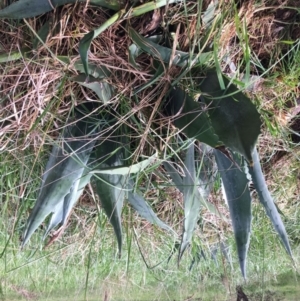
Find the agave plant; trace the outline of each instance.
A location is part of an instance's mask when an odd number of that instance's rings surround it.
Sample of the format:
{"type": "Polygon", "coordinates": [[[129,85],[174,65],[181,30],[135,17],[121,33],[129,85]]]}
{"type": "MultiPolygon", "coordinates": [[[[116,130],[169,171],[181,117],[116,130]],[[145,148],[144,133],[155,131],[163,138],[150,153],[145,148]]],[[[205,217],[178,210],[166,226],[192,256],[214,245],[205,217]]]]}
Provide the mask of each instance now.
{"type": "MultiPolygon", "coordinates": [[[[159,161],[183,196],[184,204],[184,225],[179,251],[179,260],[190,243],[202,206],[222,217],[217,210],[207,199],[209,192],[208,179],[203,177],[210,170],[213,178],[216,169],[213,160],[208,160],[213,152],[224,188],[232,222],[242,274],[246,279],[246,261],[250,238],[252,213],[250,208],[252,204],[248,181],[252,180],[260,200],[273,224],[288,254],[292,255],[286,232],[273,200],[267,188],[261,168],[256,148],[256,143],[260,133],[261,121],[257,109],[247,96],[240,91],[218,68],[208,68],[206,61],[213,54],[209,51],[192,54],[161,45],[162,36],[144,37],[128,25],[128,34],[132,42],[128,49],[129,61],[135,69],[140,68],[135,59],[143,52],[155,59],[152,79],[145,85],[135,90],[136,94],[158,82],[169,66],[173,65],[182,68],[180,77],[189,72],[194,75],[193,84],[201,94],[197,101],[180,86],[179,78],[171,85],[159,113],[170,118],[171,122],[185,138],[186,151],[185,158],[181,160],[183,175],[174,165],[163,158],[159,161]],[[196,168],[194,146],[196,140],[202,145],[202,164],[196,168]]],[[[29,218],[24,233],[23,246],[27,243],[31,235],[48,215],[53,213],[46,234],[60,223],[64,224],[72,208],[80,196],[84,187],[89,181],[93,183],[104,210],[114,229],[117,239],[120,254],[122,243],[122,232],[121,213],[125,198],[145,218],[167,230],[173,230],[159,219],[140,193],[133,185],[132,174],[136,174],[143,166],[152,163],[148,159],[132,164],[125,163],[124,147],[122,127],[117,129],[113,121],[115,115],[109,101],[116,93],[115,88],[104,80],[111,74],[109,70],[88,63],[88,53],[91,42],[105,30],[119,21],[127,20],[171,3],[180,2],[180,0],[162,0],[150,2],[126,10],[119,1],[91,0],[88,4],[109,8],[117,12],[99,27],[86,34],[80,42],[79,49],[81,61],[76,62],[75,67],[81,74],[71,79],[94,91],[99,99],[105,104],[104,111],[109,112],[98,117],[102,125],[92,129],[89,122],[78,119],[73,126],[67,126],[61,135],[62,146],[57,141],[50,156],[36,204],[29,218]],[[90,157],[96,158],[96,164],[91,163],[90,157]],[[67,143],[69,137],[76,140],[67,143]],[[103,132],[103,127],[109,130],[103,132]]],[[[58,6],[76,1],[70,0],[23,0],[12,4],[0,11],[0,18],[29,18],[49,11],[58,6]]],[[[211,14],[207,12],[202,18],[208,29],[211,23],[211,14]]],[[[68,64],[70,60],[64,57],[58,57],[64,64],[68,64]]]]}

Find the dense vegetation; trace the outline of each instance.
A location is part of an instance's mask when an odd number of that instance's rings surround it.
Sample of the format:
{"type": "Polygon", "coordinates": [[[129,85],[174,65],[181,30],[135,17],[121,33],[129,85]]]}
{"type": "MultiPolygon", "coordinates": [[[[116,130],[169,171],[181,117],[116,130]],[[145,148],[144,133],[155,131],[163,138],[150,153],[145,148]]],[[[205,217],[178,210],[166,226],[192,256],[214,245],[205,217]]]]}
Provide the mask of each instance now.
{"type": "MultiPolygon", "coordinates": [[[[38,0],[23,0],[11,4],[1,10],[3,34],[0,62],[3,69],[1,85],[1,126],[2,193],[4,228],[9,233],[1,256],[8,256],[10,248],[18,243],[16,239],[20,235],[22,248],[34,250],[41,242],[36,240],[25,246],[35,231],[47,220],[46,231],[36,236],[45,238],[51,234],[47,247],[50,251],[38,259],[59,252],[75,243],[74,237],[87,232],[80,245],[88,252],[81,251],[87,263],[85,295],[88,291],[89,275],[94,267],[92,253],[102,262],[113,251],[111,238],[104,245],[97,236],[110,228],[105,226],[104,211],[117,239],[119,263],[126,257],[126,272],[130,269],[130,260],[133,236],[146,267],[152,270],[142,250],[144,243],[135,229],[143,229],[132,209],[149,222],[155,248],[162,250],[156,268],[169,263],[176,251],[178,265],[187,249],[192,259],[185,258],[189,271],[201,260],[201,269],[212,269],[209,257],[218,265],[216,254],[219,248],[227,262],[223,262],[222,279],[228,279],[229,268],[233,274],[234,256],[238,259],[242,274],[246,280],[247,258],[253,221],[252,240],[263,241],[261,234],[272,236],[269,226],[256,203],[258,199],[290,258],[289,269],[297,265],[297,257],[293,258],[288,235],[297,232],[298,215],[293,227],[272,196],[276,191],[268,188],[261,166],[269,158],[274,163],[291,151],[297,138],[297,96],[299,92],[299,69],[295,65],[300,59],[298,35],[300,31],[299,14],[293,3],[276,10],[262,4],[264,13],[255,8],[255,3],[242,4],[233,2],[159,1],[135,4],[97,0],[87,1],[38,0]],[[270,145],[259,151],[263,161],[258,158],[257,143],[260,134],[263,142],[270,138],[270,132],[281,148],[277,150],[270,145]],[[264,22],[259,28],[255,18],[269,18],[275,12],[273,25],[269,29],[274,41],[267,41],[264,22]],[[72,210],[79,200],[81,211],[93,205],[93,212],[76,214],[80,222],[69,222],[72,210]],[[72,234],[57,250],[54,242],[64,235],[66,225],[72,234]],[[229,233],[232,226],[237,254],[232,252],[229,233]],[[265,35],[265,47],[258,48],[259,30],[265,35]],[[208,239],[207,219],[213,227],[213,242],[208,239]],[[284,20],[290,26],[278,27],[277,18],[284,20]],[[126,239],[126,255],[122,254],[124,230],[126,239]],[[170,245],[161,247],[159,241],[166,238],[170,245]],[[276,86],[269,86],[277,73],[276,86]],[[227,204],[220,204],[221,192],[227,204]],[[263,229],[255,229],[256,223],[262,223],[263,229]],[[9,197],[16,197],[16,201],[9,203],[9,197]],[[13,216],[13,227],[7,230],[13,216]],[[281,98],[274,101],[271,93],[281,98]],[[277,47],[271,50],[271,42],[277,47]],[[130,206],[124,206],[125,199],[130,206]],[[52,232],[60,224],[59,230],[52,232]]],[[[111,264],[98,263],[98,267],[115,271],[111,264]]],[[[264,168],[268,179],[273,169],[272,163],[264,168]]],[[[74,265],[66,260],[64,270],[74,265]]],[[[297,241],[297,234],[292,234],[292,242],[297,241]]]]}

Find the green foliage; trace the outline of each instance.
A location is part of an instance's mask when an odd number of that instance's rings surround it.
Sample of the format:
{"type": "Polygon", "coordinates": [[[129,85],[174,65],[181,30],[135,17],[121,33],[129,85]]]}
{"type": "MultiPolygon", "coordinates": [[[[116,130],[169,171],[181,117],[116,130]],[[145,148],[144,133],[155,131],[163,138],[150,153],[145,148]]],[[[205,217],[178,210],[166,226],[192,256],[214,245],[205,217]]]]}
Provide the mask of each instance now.
{"type": "MultiPolygon", "coordinates": [[[[135,91],[137,93],[157,83],[170,66],[182,67],[181,72],[170,85],[170,89],[162,95],[163,105],[157,109],[160,116],[167,116],[178,130],[174,136],[179,137],[184,136],[188,144],[184,159],[181,163],[183,175],[170,163],[164,162],[164,167],[183,196],[184,206],[184,223],[181,243],[179,247],[179,260],[190,244],[199,216],[202,205],[220,217],[224,218],[207,199],[210,189],[209,181],[215,181],[212,175],[214,168],[207,152],[203,151],[200,166],[196,167],[194,139],[213,148],[228,202],[242,274],[246,278],[246,260],[249,243],[252,214],[251,209],[251,199],[246,175],[243,169],[244,161],[248,160],[250,173],[261,202],[281,239],[288,254],[292,255],[285,229],[264,180],[255,146],[260,133],[261,121],[257,110],[248,97],[244,94],[220,71],[219,61],[216,69],[207,69],[211,52],[201,52],[194,54],[180,51],[173,47],[162,46],[157,38],[153,39],[143,37],[128,25],[128,33],[133,43],[129,47],[129,60],[135,69],[139,68],[136,59],[140,54],[145,53],[156,60],[156,69],[150,81],[135,91]],[[180,88],[180,79],[188,72],[195,75],[191,80],[195,89],[202,94],[196,102],[189,86],[185,89],[180,88]],[[198,77],[204,78],[199,82],[198,77]],[[212,174],[206,178],[207,173],[212,174]]],[[[22,246],[26,244],[33,233],[49,214],[53,212],[46,234],[60,223],[64,225],[71,210],[80,196],[85,185],[91,181],[99,197],[102,207],[114,229],[117,239],[119,254],[122,248],[122,210],[125,198],[142,217],[168,231],[174,231],[156,216],[155,212],[145,200],[139,190],[135,191],[130,174],[134,173],[139,177],[152,162],[151,158],[130,164],[123,164],[133,158],[138,161],[135,150],[125,148],[125,144],[138,145],[134,142],[125,142],[126,133],[125,122],[132,122],[115,116],[123,116],[110,101],[117,93],[116,88],[106,82],[111,72],[108,68],[88,64],[88,54],[92,41],[111,26],[173,3],[179,0],[160,0],[143,4],[132,8],[119,10],[98,27],[85,35],[78,45],[81,62],[76,62],[75,67],[81,74],[70,79],[95,92],[102,104],[92,108],[85,114],[76,115],[75,125],[66,126],[61,135],[62,147],[58,141],[53,147],[42,182],[39,194],[24,231],[22,246]]],[[[25,0],[14,3],[0,11],[0,18],[25,18],[39,15],[63,4],[76,2],[71,0],[25,0]]],[[[113,1],[99,0],[91,0],[89,4],[118,10],[121,4],[113,1]]],[[[48,30],[47,26],[38,34],[39,40],[44,41],[48,30]]],[[[211,15],[207,12],[204,16],[204,22],[208,27],[211,23],[211,15]]],[[[172,149],[172,156],[178,153],[179,149],[172,149]]],[[[149,122],[146,135],[153,125],[149,122]]],[[[68,64],[71,58],[66,58],[63,62],[68,64]]],[[[144,122],[142,118],[135,123],[144,122]]],[[[133,134],[132,140],[137,139],[133,134]]],[[[131,118],[136,118],[132,113],[131,118]]]]}
{"type": "Polygon", "coordinates": [[[236,242],[239,260],[242,273],[244,278],[246,278],[246,259],[250,241],[251,221],[252,217],[251,208],[251,198],[248,186],[248,180],[242,169],[243,165],[243,158],[241,158],[237,155],[233,153],[233,161],[220,151],[216,150],[214,152],[219,171],[221,176],[224,187],[226,199],[228,204],[233,228],[236,242]]]}
{"type": "Polygon", "coordinates": [[[255,148],[253,156],[253,166],[249,166],[249,171],[251,175],[254,185],[259,197],[260,202],[264,206],[266,213],[270,219],[283,244],[284,247],[289,255],[292,257],[292,254],[287,234],[279,213],[268,189],[263,175],[260,163],[258,154],[255,148]]]}
{"type": "MultiPolygon", "coordinates": [[[[60,222],[65,223],[70,205],[76,203],[81,178],[84,176],[84,171],[95,143],[95,140],[90,140],[86,137],[93,137],[94,125],[89,124],[88,117],[77,121],[75,125],[71,125],[64,128],[61,138],[63,146],[55,145],[49,158],[45,173],[43,177],[42,184],[36,203],[28,219],[26,227],[23,236],[22,247],[26,244],[33,233],[51,212],[59,216],[60,222]],[[59,211],[63,208],[63,212],[59,211]]],[[[57,223],[57,218],[54,219],[53,223],[57,223]]]]}
{"type": "Polygon", "coordinates": [[[220,79],[219,79],[217,70],[210,70],[206,75],[200,85],[200,89],[203,93],[200,98],[208,107],[208,114],[215,132],[219,137],[219,138],[225,145],[233,150],[238,152],[244,156],[250,163],[252,160],[252,155],[259,133],[260,135],[261,122],[260,117],[255,107],[247,96],[237,89],[225,76],[221,75],[222,80],[225,85],[225,90],[221,89],[220,79]]]}

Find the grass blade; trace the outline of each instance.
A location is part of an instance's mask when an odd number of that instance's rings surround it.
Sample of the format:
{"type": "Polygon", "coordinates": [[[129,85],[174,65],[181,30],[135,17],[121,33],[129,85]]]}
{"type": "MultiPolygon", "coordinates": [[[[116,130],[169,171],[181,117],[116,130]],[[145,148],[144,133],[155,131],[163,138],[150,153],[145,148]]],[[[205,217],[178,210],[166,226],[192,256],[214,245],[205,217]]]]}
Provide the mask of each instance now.
{"type": "Polygon", "coordinates": [[[246,278],[246,262],[250,239],[251,223],[252,218],[251,207],[251,197],[248,185],[248,180],[245,174],[240,167],[241,160],[237,155],[233,154],[236,163],[234,163],[226,156],[221,152],[217,150],[213,150],[215,155],[219,171],[222,179],[229,208],[234,233],[236,242],[240,266],[243,277],[246,278]]]}
{"type": "Polygon", "coordinates": [[[254,149],[253,158],[253,166],[249,166],[249,171],[251,175],[253,183],[258,194],[260,202],[264,206],[265,210],[281,240],[284,247],[287,253],[292,257],[292,253],[289,242],[287,234],[283,223],[274,202],[272,197],[268,189],[264,178],[259,160],[259,156],[257,151],[258,150],[254,149]]]}

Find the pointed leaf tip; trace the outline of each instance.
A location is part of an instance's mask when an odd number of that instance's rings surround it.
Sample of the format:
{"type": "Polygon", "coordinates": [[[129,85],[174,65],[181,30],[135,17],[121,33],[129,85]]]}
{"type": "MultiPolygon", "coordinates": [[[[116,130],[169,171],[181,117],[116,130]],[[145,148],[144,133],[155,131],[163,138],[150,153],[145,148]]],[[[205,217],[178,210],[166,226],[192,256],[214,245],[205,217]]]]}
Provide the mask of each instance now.
{"type": "Polygon", "coordinates": [[[251,197],[248,185],[248,180],[241,167],[243,158],[234,153],[232,155],[232,160],[227,157],[224,153],[217,150],[213,150],[215,155],[219,171],[221,175],[223,186],[225,191],[225,195],[229,208],[234,233],[235,237],[241,271],[244,278],[246,279],[246,262],[250,239],[251,225],[252,216],[251,209],[251,197]]]}

